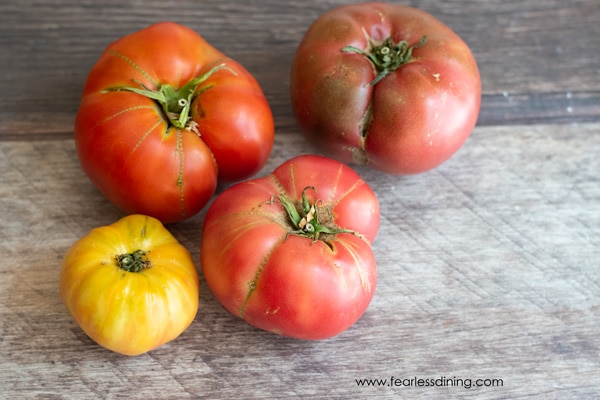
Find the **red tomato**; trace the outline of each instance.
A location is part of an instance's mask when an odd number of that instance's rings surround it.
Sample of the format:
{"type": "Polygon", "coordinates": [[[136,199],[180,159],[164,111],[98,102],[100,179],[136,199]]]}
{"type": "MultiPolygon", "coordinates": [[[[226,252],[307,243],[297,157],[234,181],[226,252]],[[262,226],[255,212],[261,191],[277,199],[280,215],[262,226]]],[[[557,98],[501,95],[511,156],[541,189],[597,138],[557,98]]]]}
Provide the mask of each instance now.
{"type": "Polygon", "coordinates": [[[194,215],[204,207],[214,193],[218,179],[233,181],[246,178],[258,172],[266,162],[273,147],[274,125],[271,110],[257,81],[239,64],[212,47],[192,30],[174,23],[159,23],[124,37],[109,45],[91,71],[87,79],[75,124],[76,143],[82,167],[92,181],[106,197],[125,212],[150,215],[164,222],[175,222],[194,215]]]}
{"type": "Polygon", "coordinates": [[[286,336],[303,339],[324,339],[337,335],[351,326],[361,317],[372,299],[376,285],[376,263],[371,247],[379,226],[379,202],[371,189],[350,167],[331,159],[318,156],[304,155],[285,162],[268,176],[236,184],[219,195],[208,210],[203,228],[201,251],[201,261],[204,277],[215,296],[227,310],[259,328],[286,336]]]}
{"type": "Polygon", "coordinates": [[[365,164],[388,173],[397,174],[419,173],[434,168],[446,160],[460,148],[475,126],[480,107],[481,87],[479,72],[473,55],[461,38],[445,25],[426,12],[404,6],[381,3],[364,3],[338,7],[320,16],[307,31],[297,50],[291,72],[291,95],[295,115],[302,130],[308,139],[337,159],[347,163],[365,164]]]}

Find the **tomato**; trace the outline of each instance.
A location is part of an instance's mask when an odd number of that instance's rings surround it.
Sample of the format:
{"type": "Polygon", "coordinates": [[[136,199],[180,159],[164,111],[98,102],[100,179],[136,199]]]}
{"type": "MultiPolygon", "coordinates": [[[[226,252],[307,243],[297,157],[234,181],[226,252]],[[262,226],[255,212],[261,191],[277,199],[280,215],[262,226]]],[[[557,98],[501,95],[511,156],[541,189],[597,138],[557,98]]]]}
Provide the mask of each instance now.
{"type": "Polygon", "coordinates": [[[273,146],[274,126],[271,110],[257,81],[239,64],[212,47],[194,31],[178,24],[165,22],[156,24],[117,40],[108,46],[90,72],[85,85],[75,124],[76,145],[82,167],[91,180],[110,201],[127,213],[137,213],[154,216],[165,223],[176,222],[192,216],[201,210],[214,194],[218,180],[233,181],[248,178],[260,170],[267,161],[273,146]]]}
{"type": "Polygon", "coordinates": [[[463,144],[475,126],[479,113],[481,97],[481,83],[477,64],[467,44],[448,27],[426,12],[406,6],[382,3],[360,3],[335,8],[317,18],[307,31],[298,47],[291,70],[291,97],[295,116],[302,131],[310,141],[333,157],[347,163],[365,164],[390,174],[409,174],[420,173],[436,167],[453,155],[463,144]]]}
{"type": "Polygon", "coordinates": [[[371,188],[348,166],[332,159],[313,155],[301,155],[284,163],[267,176],[242,182],[230,187],[218,196],[208,209],[202,231],[201,258],[202,271],[208,285],[217,299],[228,311],[261,329],[294,338],[318,340],[332,337],[346,330],[362,316],[374,295],[377,277],[375,260],[371,246],[379,226],[379,203],[371,188]]]}
{"type": "Polygon", "coordinates": [[[156,218],[139,215],[129,215],[111,225],[96,228],[73,245],[65,256],[60,274],[60,295],[66,307],[77,323],[88,336],[103,347],[125,355],[137,355],[151,350],[176,338],[191,324],[197,312],[199,300],[198,274],[190,254],[156,218]]]}

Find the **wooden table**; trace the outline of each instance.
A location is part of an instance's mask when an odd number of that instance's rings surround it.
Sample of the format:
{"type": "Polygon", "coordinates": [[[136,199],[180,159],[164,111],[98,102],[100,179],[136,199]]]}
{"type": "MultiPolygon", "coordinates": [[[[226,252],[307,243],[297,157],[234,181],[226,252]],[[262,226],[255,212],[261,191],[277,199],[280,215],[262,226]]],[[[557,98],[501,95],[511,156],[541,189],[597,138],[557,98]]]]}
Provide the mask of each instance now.
{"type": "MultiPolygon", "coordinates": [[[[462,149],[438,169],[416,176],[392,177],[364,168],[356,168],[381,199],[382,224],[374,247],[380,272],[376,295],[362,320],[337,338],[318,342],[296,341],[260,331],[224,311],[201,280],[201,308],[192,326],[178,339],[148,354],[132,358],[112,353],[92,343],[71,319],[58,296],[58,274],[65,251],[90,229],[113,222],[123,215],[99,194],[81,170],[74,147],[73,122],[85,76],[105,46],[118,37],[161,20],[173,20],[192,27],[222,51],[244,64],[262,85],[275,114],[276,138],[272,157],[260,176],[294,155],[316,151],[305,142],[293,119],[288,92],[290,63],[299,40],[314,17],[343,1],[157,1],[3,0],[0,13],[0,397],[53,399],[138,398],[146,399],[227,398],[354,398],[600,399],[600,6],[597,0],[433,1],[411,2],[447,23],[470,45],[479,64],[483,83],[483,102],[478,125],[462,149]],[[360,379],[387,379],[384,386],[359,386],[360,379]],[[419,386],[415,379],[437,379],[435,386],[419,386]],[[482,379],[495,387],[474,387],[476,379],[482,379]]],[[[201,215],[169,227],[199,263],[201,215]]]]}

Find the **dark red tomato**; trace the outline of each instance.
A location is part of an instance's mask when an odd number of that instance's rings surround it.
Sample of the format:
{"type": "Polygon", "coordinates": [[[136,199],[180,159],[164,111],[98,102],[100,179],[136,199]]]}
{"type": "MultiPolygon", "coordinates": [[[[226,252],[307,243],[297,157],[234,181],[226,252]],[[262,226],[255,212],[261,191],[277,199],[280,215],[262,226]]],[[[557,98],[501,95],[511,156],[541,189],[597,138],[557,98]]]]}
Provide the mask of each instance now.
{"type": "Polygon", "coordinates": [[[204,207],[214,193],[218,179],[233,181],[250,177],[264,166],[272,150],[274,135],[274,126],[271,110],[257,81],[239,64],[212,47],[191,29],[174,23],[159,23],[124,37],[109,45],[91,71],[87,79],[75,124],[76,144],[83,169],[104,195],[125,212],[150,215],[164,222],[175,222],[192,216],[204,207]]]}
{"type": "Polygon", "coordinates": [[[376,285],[376,263],[371,247],[379,226],[379,203],[371,188],[349,167],[335,160],[319,156],[305,155],[287,161],[265,177],[236,184],[218,196],[208,210],[203,227],[201,251],[201,265],[206,282],[220,303],[233,314],[262,329],[291,337],[305,339],[325,339],[336,335],[349,328],[363,315],[373,296],[376,285]]]}
{"type": "Polygon", "coordinates": [[[365,164],[391,174],[410,174],[423,172],[439,165],[452,155],[462,146],[474,127],[479,113],[481,94],[480,76],[474,57],[465,42],[447,26],[426,12],[410,7],[381,3],[364,3],[338,7],[320,16],[309,28],[298,48],[291,71],[291,93],[294,112],[301,129],[309,140],[339,160],[348,163],[365,164]]]}

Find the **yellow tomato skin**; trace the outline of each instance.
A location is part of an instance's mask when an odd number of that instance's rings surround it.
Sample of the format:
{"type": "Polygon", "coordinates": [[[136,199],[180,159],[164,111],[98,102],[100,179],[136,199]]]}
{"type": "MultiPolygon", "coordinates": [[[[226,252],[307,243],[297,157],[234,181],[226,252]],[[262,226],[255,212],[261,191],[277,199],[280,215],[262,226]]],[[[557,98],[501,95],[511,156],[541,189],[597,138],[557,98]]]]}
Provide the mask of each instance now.
{"type": "Polygon", "coordinates": [[[112,224],[94,229],[75,243],[65,255],[60,275],[60,293],[63,303],[82,330],[99,345],[121,354],[133,356],[147,352],[176,338],[189,327],[197,312],[199,301],[199,289],[198,274],[190,254],[156,218],[140,215],[129,215],[112,224]],[[139,272],[130,272],[120,268],[117,259],[119,255],[130,254],[139,250],[144,251],[151,266],[139,272]]]}

